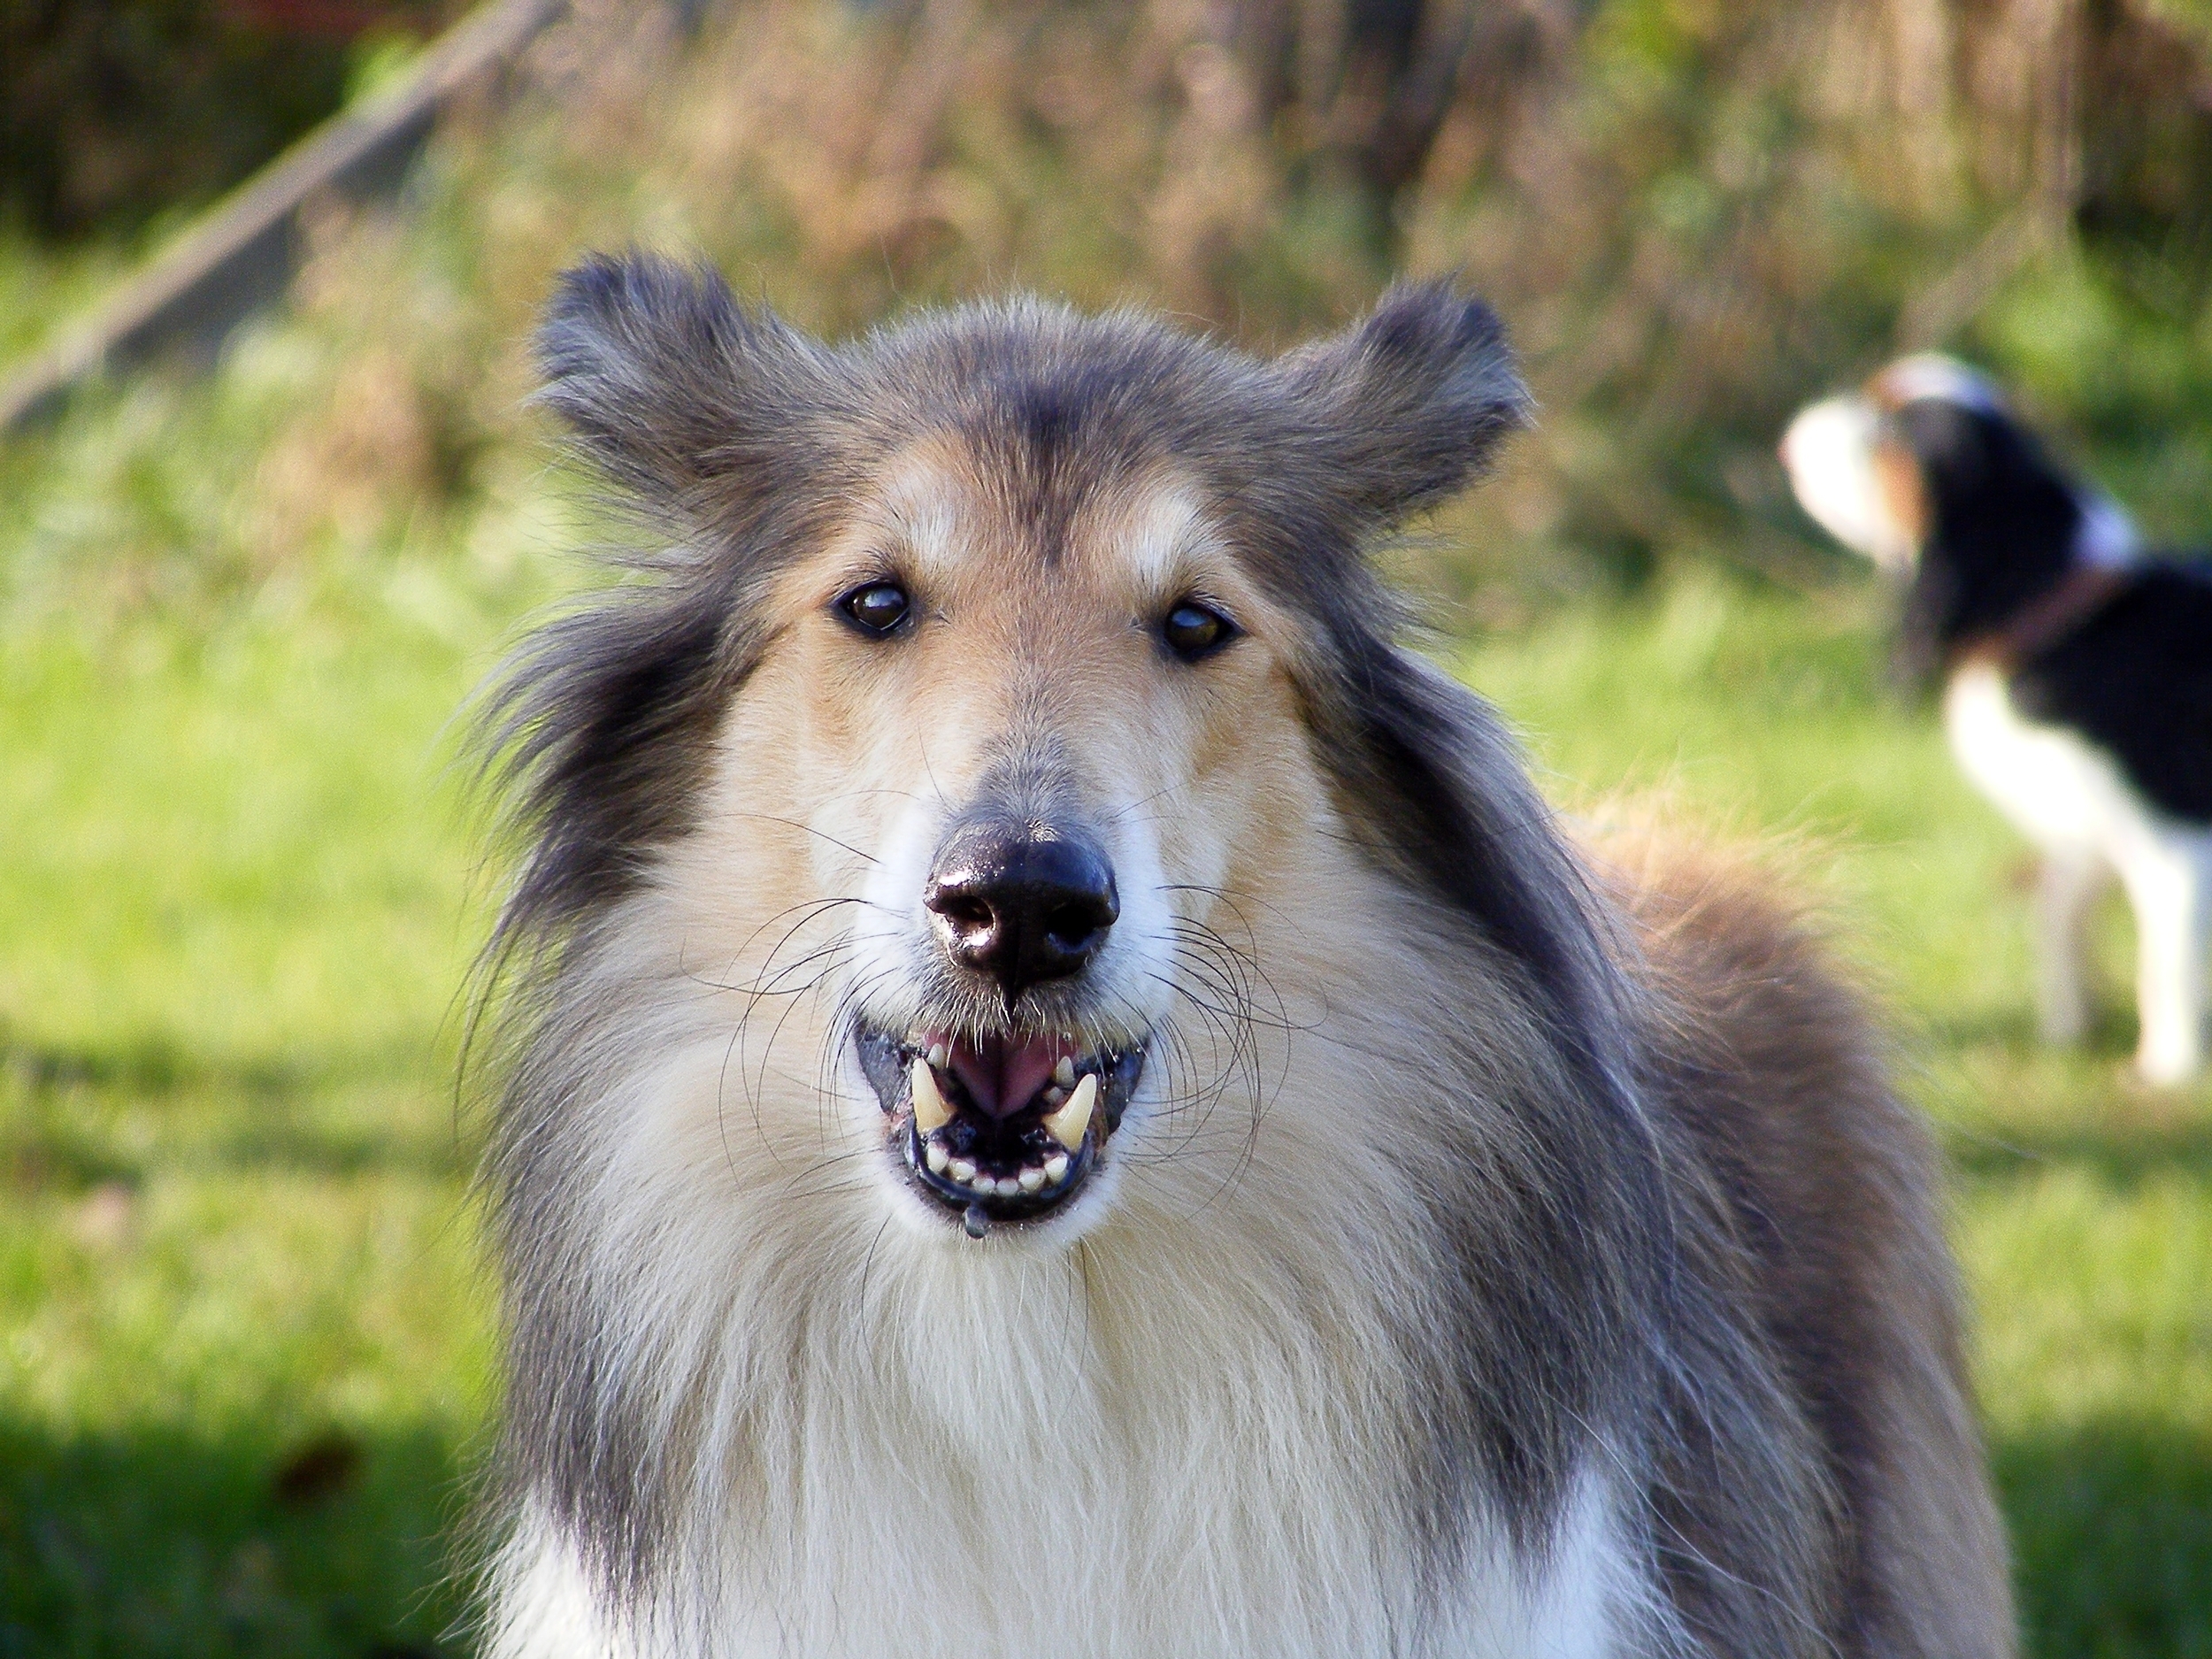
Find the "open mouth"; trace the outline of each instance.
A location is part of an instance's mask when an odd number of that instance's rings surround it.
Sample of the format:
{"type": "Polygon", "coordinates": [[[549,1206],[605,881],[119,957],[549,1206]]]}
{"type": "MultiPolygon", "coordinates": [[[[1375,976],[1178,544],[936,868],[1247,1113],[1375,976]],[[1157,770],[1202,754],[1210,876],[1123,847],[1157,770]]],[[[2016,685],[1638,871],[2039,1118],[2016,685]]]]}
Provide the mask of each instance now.
{"type": "Polygon", "coordinates": [[[980,1240],[994,1224],[1039,1219],[1066,1202],[1089,1179],[1119,1123],[1143,1068],[1144,1046],[1085,1049],[1065,1034],[969,1037],[928,1029],[898,1035],[863,1026],[854,1035],[859,1063],[894,1130],[893,1147],[918,1189],[959,1216],[969,1236],[980,1240]]]}

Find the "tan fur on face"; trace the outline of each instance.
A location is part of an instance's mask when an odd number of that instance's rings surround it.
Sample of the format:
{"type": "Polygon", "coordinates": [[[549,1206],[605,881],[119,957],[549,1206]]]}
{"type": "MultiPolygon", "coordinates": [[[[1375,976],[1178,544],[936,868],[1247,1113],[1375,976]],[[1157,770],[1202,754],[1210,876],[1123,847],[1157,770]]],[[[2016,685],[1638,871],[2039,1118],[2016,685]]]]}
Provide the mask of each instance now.
{"type": "MultiPolygon", "coordinates": [[[[1074,813],[1099,828],[1118,864],[1137,878],[1115,944],[1176,918],[1208,920],[1232,876],[1263,869],[1326,805],[1282,659],[1297,648],[1293,618],[1252,586],[1187,488],[1171,478],[1146,478],[1091,501],[1048,562],[954,442],[901,457],[829,547],[788,572],[775,594],[776,640],[724,730],[718,771],[728,785],[705,813],[708,854],[724,833],[742,834],[743,848],[724,844],[729,866],[748,868],[761,891],[739,902],[772,943],[768,901],[857,896],[888,862],[896,876],[873,884],[879,908],[904,894],[905,914],[827,915],[782,953],[841,931],[864,933],[884,948],[924,945],[916,858],[974,797],[988,769],[1012,752],[1041,757],[1066,776],[1074,813]],[[1200,593],[1234,618],[1246,636],[1200,664],[1176,661],[1159,644],[1158,621],[1179,598],[1200,593]],[[918,620],[894,640],[864,639],[836,617],[833,602],[858,585],[887,577],[906,585],[918,620]]],[[[1156,1010],[1156,987],[1132,984],[1123,994],[1133,1010],[1156,1010]]]]}

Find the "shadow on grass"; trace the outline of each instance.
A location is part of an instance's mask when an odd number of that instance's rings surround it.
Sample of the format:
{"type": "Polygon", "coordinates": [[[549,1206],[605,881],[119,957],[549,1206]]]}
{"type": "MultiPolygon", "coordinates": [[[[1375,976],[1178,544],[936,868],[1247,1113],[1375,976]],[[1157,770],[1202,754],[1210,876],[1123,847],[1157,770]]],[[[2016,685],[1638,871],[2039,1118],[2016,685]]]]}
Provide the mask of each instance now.
{"type": "Polygon", "coordinates": [[[2101,1125],[2062,1125],[1955,1130],[1947,1138],[1949,1156],[1955,1168],[1972,1177],[2005,1179],[2061,1164],[2085,1167],[2113,1186],[2126,1187],[2158,1173],[2177,1172],[2212,1183],[2212,1120],[2116,1115],[2101,1125]]]}
{"type": "Polygon", "coordinates": [[[244,1098],[267,1100],[295,1094],[321,1079],[325,1066],[273,1059],[212,1064],[203,1056],[162,1035],[141,1035],[108,1045],[6,1044],[0,1058],[22,1083],[34,1089],[87,1087],[157,1098],[215,1083],[244,1098]]]}
{"type": "MultiPolygon", "coordinates": [[[[1924,1030],[1937,1048],[1952,1052],[1970,1051],[1978,1048],[1996,1047],[2024,1055],[2048,1051],[2032,1012],[2022,1007],[2007,1007],[1928,1020],[1924,1030]]],[[[2133,1055],[2139,1029],[2132,1006],[2101,1002],[2092,1010],[2089,1026],[2075,1052],[2088,1057],[2121,1064],[2133,1055]]]]}
{"type": "Polygon", "coordinates": [[[107,1184],[136,1185],[154,1163],[171,1172],[210,1168],[345,1176],[379,1171],[443,1177],[465,1171],[471,1161],[458,1133],[394,1133],[386,1113],[366,1114],[360,1123],[333,1124],[325,1111],[300,1108],[361,1088],[439,1087],[441,1081],[423,1049],[309,1055],[290,1061],[195,1054],[157,1038],[104,1047],[67,1048],[0,1043],[0,1187],[70,1192],[107,1184]],[[108,1108],[148,1110],[184,1132],[133,1152],[104,1130],[108,1108]]]}
{"type": "Polygon", "coordinates": [[[106,1044],[64,1044],[12,1040],[0,1026],[0,1071],[13,1086],[38,1093],[86,1089],[150,1100],[216,1091],[250,1102],[275,1102],[319,1089],[413,1076],[438,1069],[431,1062],[435,1039],[355,1046],[316,1046],[280,1056],[206,1052],[160,1033],[137,1033],[106,1044]]]}
{"type": "Polygon", "coordinates": [[[2094,1425],[2060,1435],[2008,1438],[1992,1448],[2012,1537],[2026,1652],[2044,1659],[2212,1659],[2212,1432],[2193,1436],[2151,1425],[2121,1422],[2094,1425]]]}
{"type": "Polygon", "coordinates": [[[63,1124],[0,1136],[0,1190],[83,1193],[104,1185],[136,1187],[156,1165],[168,1174],[203,1172],[212,1169],[342,1177],[375,1172],[403,1173],[437,1179],[465,1175],[472,1164],[458,1137],[396,1136],[371,1130],[335,1131],[310,1124],[279,1123],[214,1136],[199,1147],[164,1149],[157,1157],[134,1157],[63,1124]]]}
{"type": "Polygon", "coordinates": [[[204,1172],[211,1169],[336,1177],[377,1172],[410,1174],[438,1179],[465,1175],[472,1164],[457,1135],[449,1139],[332,1130],[311,1125],[276,1124],[215,1137],[200,1148],[165,1150],[156,1158],[134,1158],[65,1126],[0,1137],[0,1190],[82,1193],[106,1184],[136,1187],[156,1165],[168,1174],[204,1172]]]}
{"type": "Polygon", "coordinates": [[[465,1595],[450,1570],[446,1539],[464,1503],[456,1449],[436,1432],[423,1427],[360,1438],[328,1433],[294,1445],[245,1432],[212,1440],[157,1430],[59,1440],[0,1422],[0,1655],[284,1655],[288,1659],[426,1659],[465,1651],[457,1632],[465,1595]]]}

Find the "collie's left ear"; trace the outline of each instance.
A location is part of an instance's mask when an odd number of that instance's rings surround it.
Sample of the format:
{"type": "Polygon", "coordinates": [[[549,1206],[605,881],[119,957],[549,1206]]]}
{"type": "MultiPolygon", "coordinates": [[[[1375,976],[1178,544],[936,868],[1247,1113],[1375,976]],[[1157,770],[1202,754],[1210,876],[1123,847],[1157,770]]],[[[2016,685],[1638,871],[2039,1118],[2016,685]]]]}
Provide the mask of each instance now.
{"type": "Polygon", "coordinates": [[[1532,405],[1501,322],[1484,302],[1458,293],[1448,280],[1401,285],[1386,294],[1369,318],[1348,331],[1289,353],[1276,365],[1300,413],[1327,428],[1322,444],[1340,469],[1340,487],[1374,526],[1386,526],[1460,490],[1485,468],[1502,437],[1526,423],[1532,405]]]}

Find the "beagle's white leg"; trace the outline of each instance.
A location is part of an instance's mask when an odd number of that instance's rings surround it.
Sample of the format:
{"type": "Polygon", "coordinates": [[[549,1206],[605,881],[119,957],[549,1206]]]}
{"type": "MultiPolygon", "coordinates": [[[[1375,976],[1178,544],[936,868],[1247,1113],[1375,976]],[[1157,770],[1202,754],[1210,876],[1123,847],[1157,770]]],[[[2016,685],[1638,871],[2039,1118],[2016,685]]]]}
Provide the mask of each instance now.
{"type": "Polygon", "coordinates": [[[2110,871],[2104,859],[2085,849],[2070,848],[2049,852],[2040,863],[2036,906],[2039,1029],[2044,1041],[2055,1044],[2076,1044],[2086,1034],[2090,1015],[2086,922],[2093,903],[2107,884],[2110,871]]]}
{"type": "Polygon", "coordinates": [[[2212,845],[2200,833],[2166,831],[2132,853],[2122,872],[2134,913],[2138,938],[2139,1041],[2136,1065],[2145,1079],[2158,1085],[2174,1085],[2193,1078],[2201,1066],[2206,949],[2212,929],[2212,845]]]}

